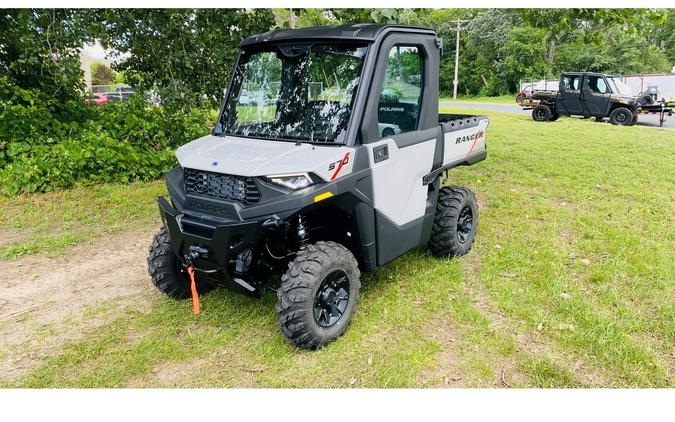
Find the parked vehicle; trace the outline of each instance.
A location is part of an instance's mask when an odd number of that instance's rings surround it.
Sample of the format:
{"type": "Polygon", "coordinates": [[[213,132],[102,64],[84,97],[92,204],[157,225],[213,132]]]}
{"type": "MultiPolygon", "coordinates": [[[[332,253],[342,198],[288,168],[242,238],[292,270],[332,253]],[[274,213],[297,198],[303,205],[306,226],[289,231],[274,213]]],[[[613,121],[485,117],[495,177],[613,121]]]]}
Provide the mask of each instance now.
{"type": "Polygon", "coordinates": [[[401,130],[399,126],[392,124],[382,123],[378,123],[378,129],[380,136],[380,137],[384,138],[393,136],[401,133],[401,130]]]}
{"type": "Polygon", "coordinates": [[[521,84],[520,90],[515,97],[517,104],[526,109],[535,107],[539,104],[539,100],[533,100],[532,97],[536,93],[551,94],[558,90],[558,82],[554,81],[540,80],[542,81],[521,84]]]}
{"type": "Polygon", "coordinates": [[[644,99],[643,93],[653,97],[654,103],[661,102],[671,103],[675,102],[675,72],[668,73],[638,74],[621,75],[619,78],[624,84],[631,88],[633,92],[641,94],[637,100],[644,99]],[[654,99],[654,94],[658,95],[654,99]]]}
{"type": "Polygon", "coordinates": [[[116,87],[115,91],[109,92],[104,93],[104,94],[110,102],[122,101],[126,100],[136,92],[130,87],[125,87],[116,87]]]}
{"type": "Polygon", "coordinates": [[[558,92],[552,93],[537,92],[531,98],[540,102],[532,111],[532,118],[536,121],[555,121],[561,116],[578,116],[586,118],[593,117],[597,120],[608,118],[611,124],[629,126],[637,123],[639,114],[643,113],[659,112],[661,116],[661,125],[665,115],[672,114],[672,110],[658,104],[642,105],[636,100],[633,91],[617,77],[591,72],[569,72],[561,74],[558,92]]]}
{"type": "Polygon", "coordinates": [[[560,115],[571,116],[594,117],[598,119],[609,118],[610,124],[631,125],[636,124],[639,105],[628,88],[617,79],[602,74],[586,72],[569,72],[561,74],[558,92],[548,93],[539,92],[532,95],[533,100],[538,100],[539,104],[533,109],[532,116],[535,121],[550,121],[557,120],[560,115]]]}
{"type": "Polygon", "coordinates": [[[272,103],[272,102],[264,92],[260,91],[243,91],[239,99],[239,104],[242,105],[256,106],[261,105],[268,105],[272,103]]]}
{"type": "Polygon", "coordinates": [[[658,86],[648,86],[646,90],[643,91],[638,94],[636,99],[640,105],[649,105],[653,104],[658,101],[658,86]]]}
{"type": "Polygon", "coordinates": [[[284,335],[299,348],[316,349],[338,338],[350,323],[359,297],[362,271],[373,271],[412,249],[427,243],[432,254],[440,257],[459,256],[469,252],[476,233],[478,208],[474,194],[468,188],[441,185],[441,176],[455,166],[472,165],[486,158],[486,116],[438,114],[440,40],[432,29],[391,25],[350,25],[337,27],[279,30],[250,37],[243,42],[218,121],[212,133],[177,149],[178,165],[166,175],[170,200],[157,198],[163,225],[152,242],[147,260],[153,285],[173,298],[193,298],[193,311],[198,312],[198,294],[223,285],[259,298],[265,289],[277,293],[276,318],[284,335]],[[250,113],[251,108],[240,103],[242,87],[257,84],[277,100],[269,113],[250,113]],[[401,103],[380,102],[382,87],[401,74],[401,103]],[[306,88],[318,78],[324,83],[312,92],[306,88]],[[394,136],[383,130],[398,127],[394,136]],[[327,93],[342,95],[326,101],[327,93]],[[321,69],[332,69],[330,79],[321,69]]]}
{"type": "Polygon", "coordinates": [[[94,104],[98,106],[100,106],[106,104],[108,100],[106,96],[103,94],[93,94],[92,93],[91,98],[85,98],[85,100],[84,100],[86,104],[94,104]]]}

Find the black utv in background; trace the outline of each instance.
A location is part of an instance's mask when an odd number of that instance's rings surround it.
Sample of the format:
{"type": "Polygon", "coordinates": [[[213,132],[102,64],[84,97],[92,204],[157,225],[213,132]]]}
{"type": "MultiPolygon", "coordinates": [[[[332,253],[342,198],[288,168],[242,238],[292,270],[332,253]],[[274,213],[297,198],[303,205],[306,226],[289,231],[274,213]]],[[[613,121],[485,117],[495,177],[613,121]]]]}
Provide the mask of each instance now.
{"type": "Polygon", "coordinates": [[[561,74],[558,92],[538,92],[531,97],[533,101],[539,101],[539,105],[533,109],[532,118],[536,121],[555,121],[561,116],[579,116],[587,118],[593,117],[597,120],[608,118],[611,124],[628,126],[636,124],[640,105],[634,98],[629,88],[617,78],[597,73],[583,72],[568,72],[561,74]]]}

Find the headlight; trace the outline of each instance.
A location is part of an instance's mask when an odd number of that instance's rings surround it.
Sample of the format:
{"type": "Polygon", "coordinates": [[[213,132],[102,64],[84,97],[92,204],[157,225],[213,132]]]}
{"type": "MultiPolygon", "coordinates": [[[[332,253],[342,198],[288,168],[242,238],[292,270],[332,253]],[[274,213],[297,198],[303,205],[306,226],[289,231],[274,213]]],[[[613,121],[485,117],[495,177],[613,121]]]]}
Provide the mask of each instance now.
{"type": "Polygon", "coordinates": [[[295,174],[286,174],[274,175],[266,176],[267,180],[275,184],[286,188],[292,190],[297,190],[306,188],[318,182],[318,178],[308,173],[297,173],[295,174]]]}

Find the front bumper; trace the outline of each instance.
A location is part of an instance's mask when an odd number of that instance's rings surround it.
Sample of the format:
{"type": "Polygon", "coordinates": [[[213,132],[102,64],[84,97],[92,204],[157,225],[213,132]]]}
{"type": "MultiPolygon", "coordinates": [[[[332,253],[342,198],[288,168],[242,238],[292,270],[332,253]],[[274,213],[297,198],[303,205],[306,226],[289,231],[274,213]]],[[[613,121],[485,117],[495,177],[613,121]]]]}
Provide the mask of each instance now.
{"type": "Polygon", "coordinates": [[[217,223],[182,213],[168,203],[165,198],[159,196],[158,201],[161,217],[171,237],[171,246],[175,254],[182,260],[189,252],[190,247],[197,246],[208,251],[208,256],[200,258],[194,263],[195,270],[206,274],[228,287],[258,297],[260,294],[259,290],[246,280],[244,274],[234,274],[233,269],[238,255],[247,250],[253,251],[262,235],[262,223],[257,221],[249,222],[242,222],[236,221],[225,223],[217,223]]]}

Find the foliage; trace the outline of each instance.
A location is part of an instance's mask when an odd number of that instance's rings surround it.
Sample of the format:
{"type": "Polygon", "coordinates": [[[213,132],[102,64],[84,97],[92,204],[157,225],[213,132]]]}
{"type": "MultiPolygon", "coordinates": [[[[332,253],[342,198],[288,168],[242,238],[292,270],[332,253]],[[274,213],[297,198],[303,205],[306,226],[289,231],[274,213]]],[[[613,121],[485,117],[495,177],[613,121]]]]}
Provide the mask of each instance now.
{"type": "Polygon", "coordinates": [[[84,42],[91,41],[88,14],[74,9],[6,9],[0,15],[0,77],[6,77],[9,83],[25,89],[32,89],[40,98],[57,100],[52,104],[56,107],[69,101],[79,100],[80,92],[84,87],[79,59],[79,52],[84,42]]]}
{"type": "Polygon", "coordinates": [[[66,113],[61,106],[58,118],[54,113],[54,101],[42,101],[36,92],[11,86],[4,77],[0,82],[0,180],[3,195],[21,192],[48,191],[57,188],[69,187],[77,183],[91,184],[99,182],[145,180],[156,179],[176,163],[172,152],[177,146],[207,133],[206,114],[198,110],[173,114],[163,107],[149,107],[142,96],[134,96],[127,101],[110,104],[103,107],[85,106],[80,102],[71,102],[66,113]]]}
{"type": "Polygon", "coordinates": [[[98,26],[97,35],[105,47],[114,49],[120,53],[131,53],[130,57],[114,67],[125,71],[127,80],[139,90],[155,90],[169,107],[185,109],[196,106],[217,106],[227,85],[233,63],[237,56],[237,49],[244,37],[266,31],[274,24],[273,13],[267,9],[115,9],[97,11],[98,26]]]}
{"type": "MultiPolygon", "coordinates": [[[[291,14],[285,9],[175,9],[153,10],[129,9],[10,9],[0,13],[0,179],[4,193],[51,190],[55,188],[102,181],[145,180],[158,176],[173,163],[171,149],[207,132],[205,111],[216,108],[228,81],[241,39],[270,29],[275,25],[288,28],[291,14]],[[105,66],[96,66],[93,77],[96,83],[127,82],[139,92],[155,91],[164,101],[163,107],[149,107],[141,96],[128,102],[90,108],[83,103],[83,79],[78,56],[83,44],[97,40],[120,55],[129,53],[129,58],[117,65],[117,75],[105,66]]],[[[461,34],[459,88],[463,94],[496,96],[515,91],[522,80],[550,77],[567,70],[586,70],[614,73],[669,71],[675,60],[675,16],[668,10],[634,9],[334,9],[293,9],[297,26],[395,22],[433,27],[445,41],[440,70],[442,94],[452,93],[454,73],[455,31],[452,19],[466,20],[461,34]]]]}
{"type": "MultiPolygon", "coordinates": [[[[675,16],[668,10],[628,9],[364,9],[305,9],[298,12],[298,26],[330,25],[346,23],[395,22],[433,27],[444,40],[444,54],[441,60],[440,83],[441,92],[446,95],[452,92],[454,75],[455,26],[450,22],[455,19],[465,20],[461,34],[459,76],[459,91],[469,95],[499,95],[517,91],[520,81],[545,78],[555,78],[561,70],[590,70],[615,73],[656,72],[669,71],[675,62],[675,16]]],[[[281,26],[285,24],[284,14],[279,11],[281,26]]]]}
{"type": "Polygon", "coordinates": [[[559,46],[557,54],[553,64],[553,69],[556,73],[572,69],[583,69],[589,71],[626,74],[655,71],[666,72],[673,66],[662,50],[637,34],[623,31],[621,27],[612,27],[607,33],[605,37],[597,42],[587,42],[584,35],[579,31],[571,35],[568,42],[559,46]]]}
{"type": "Polygon", "coordinates": [[[114,83],[118,79],[117,73],[104,63],[94,62],[91,66],[91,79],[92,85],[108,85],[114,83]]]}

